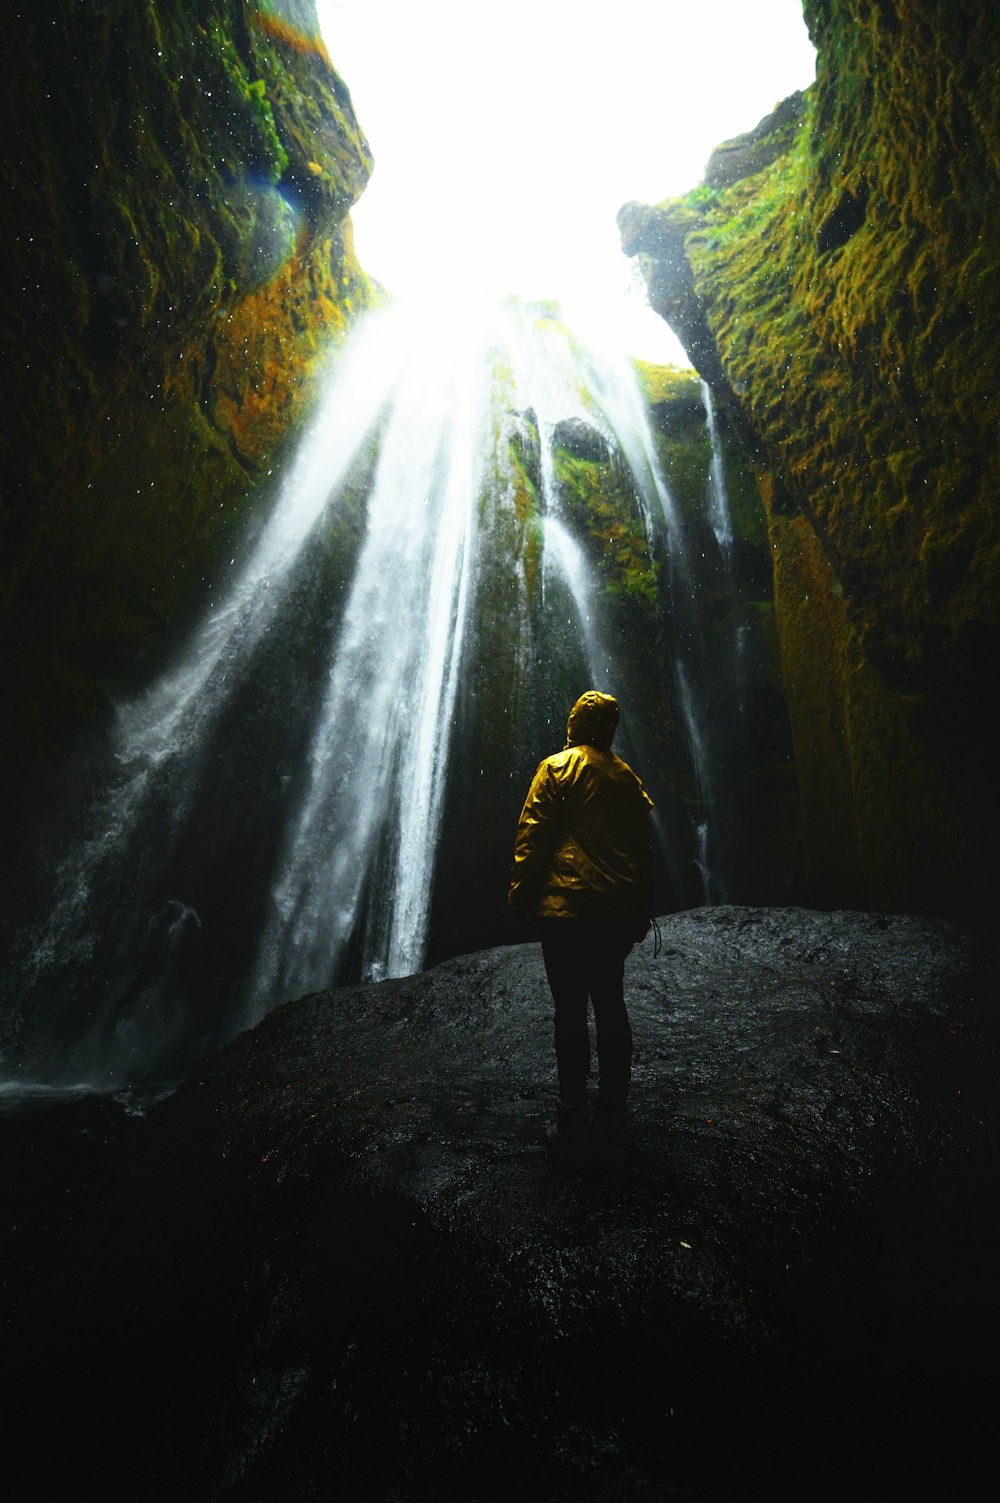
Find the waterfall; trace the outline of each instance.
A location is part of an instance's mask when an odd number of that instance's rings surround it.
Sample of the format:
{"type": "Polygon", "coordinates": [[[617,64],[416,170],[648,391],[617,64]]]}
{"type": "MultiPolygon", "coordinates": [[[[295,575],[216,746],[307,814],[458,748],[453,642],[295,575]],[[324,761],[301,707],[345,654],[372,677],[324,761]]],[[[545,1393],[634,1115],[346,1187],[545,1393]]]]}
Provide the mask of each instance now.
{"type": "Polygon", "coordinates": [[[603,419],[630,471],[642,509],[647,535],[652,541],[663,525],[675,570],[688,578],[687,546],[676,503],[658,461],[646,410],[633,369],[625,357],[615,352],[602,352],[598,355],[580,342],[579,355],[581,374],[594,407],[603,419]]]}
{"type": "Polygon", "coordinates": [[[592,421],[594,416],[581,387],[579,369],[573,360],[568,333],[557,328],[527,326],[508,308],[503,329],[504,342],[512,358],[516,397],[535,414],[539,440],[539,462],[543,519],[543,583],[554,577],[568,590],[584,652],[589,686],[609,691],[613,683],[614,664],[603,636],[591,580],[591,570],[581,545],[572,532],[563,511],[556,479],[551,435],[558,422],[574,417],[592,421]]]}
{"type": "MultiPolygon", "coordinates": [[[[703,380],[700,385],[707,416],[707,426],[710,445],[710,464],[706,495],[706,511],[711,528],[719,547],[728,591],[735,600],[734,530],[722,448],[710,385],[703,380]]],[[[748,694],[747,623],[736,615],[730,633],[730,674],[738,714],[742,719],[746,715],[748,694]]]]}
{"type": "Polygon", "coordinates": [[[716,847],[719,836],[719,805],[716,768],[708,732],[708,722],[693,692],[689,671],[682,656],[678,655],[675,665],[675,673],[690,746],[693,768],[700,798],[700,815],[695,830],[697,848],[696,865],[701,880],[703,901],[710,904],[727,900],[727,890],[720,873],[721,865],[716,847]]]}
{"type": "MultiPolygon", "coordinates": [[[[708,652],[689,533],[658,460],[647,413],[632,366],[622,357],[596,354],[580,342],[580,371],[592,406],[600,415],[630,473],[641,506],[651,549],[655,552],[662,532],[666,550],[666,583],[673,638],[672,669],[700,803],[694,829],[697,854],[694,863],[700,879],[702,901],[709,903],[728,900],[721,845],[720,751],[717,742],[717,706],[714,699],[714,678],[708,671],[708,652]]],[[[722,481],[717,437],[712,426],[713,469],[722,481]]],[[[728,501],[723,490],[723,506],[728,519],[728,501]]]]}
{"type": "MultiPolygon", "coordinates": [[[[721,756],[716,733],[717,707],[688,532],[657,455],[647,411],[631,363],[617,352],[594,348],[579,334],[549,329],[542,349],[513,318],[508,321],[508,337],[525,403],[535,414],[539,432],[541,483],[546,516],[544,532],[547,566],[565,582],[573,601],[593,686],[614,688],[619,670],[614,649],[606,638],[591,582],[592,570],[568,525],[560,504],[551,447],[552,434],[559,421],[580,416],[602,436],[627,469],[652,557],[666,553],[666,607],[671,619],[673,651],[665,670],[673,675],[700,804],[691,832],[697,853],[694,860],[703,902],[719,902],[729,898],[721,846],[721,756]]],[[[710,428],[713,476],[725,485],[713,413],[710,428]]],[[[623,741],[630,739],[628,709],[623,712],[623,741]]],[[[728,499],[723,491],[721,504],[728,519],[728,499]]]]}
{"type": "MultiPolygon", "coordinates": [[[[600,435],[615,474],[629,477],[637,527],[664,568],[660,607],[668,616],[670,650],[652,670],[684,724],[690,773],[700,792],[689,844],[708,901],[725,895],[718,869],[717,754],[705,678],[702,628],[686,529],[659,463],[643,402],[628,364],[591,350],[552,320],[509,308],[485,313],[466,308],[453,329],[393,307],[367,319],[338,358],[264,523],[251,530],[182,650],[146,693],[121,707],[81,837],[52,864],[53,902],[14,956],[3,1017],[10,1063],[40,1086],[83,1081],[102,1086],[168,1078],[282,1000],[346,980],[406,975],[424,964],[433,921],[439,837],[449,807],[479,808],[472,791],[493,727],[480,719],[472,684],[502,679],[545,713],[538,734],[561,721],[577,692],[641,682],[594,560],[590,539],[563,506],[554,447],[560,423],[579,420],[600,435]],[[539,517],[482,528],[482,515],[505,492],[502,413],[531,409],[538,428],[539,517]],[[529,596],[525,559],[517,591],[496,593],[482,546],[505,547],[523,525],[537,542],[544,596],[533,645],[522,651],[527,625],[507,629],[529,596]],[[491,661],[493,636],[517,644],[511,663],[491,661]],[[475,611],[478,660],[469,662],[470,621],[475,611]]],[[[623,754],[631,757],[628,695],[623,694],[623,754]]],[[[490,913],[504,873],[487,873],[490,913]]],[[[452,823],[452,848],[467,839],[452,823]]]]}
{"type": "MultiPolygon", "coordinates": [[[[717,738],[718,707],[716,703],[714,675],[709,672],[707,645],[689,533],[658,460],[647,411],[632,367],[623,357],[594,352],[579,342],[580,371],[592,406],[600,415],[630,473],[641,506],[651,549],[655,552],[661,532],[665,543],[667,604],[672,626],[673,650],[671,665],[700,803],[693,831],[697,852],[695,863],[704,903],[727,901],[728,895],[721,844],[721,792],[722,760],[717,738]]],[[[717,437],[711,427],[713,466],[723,484],[717,437]]],[[[723,506],[728,519],[728,500],[723,492],[723,506]]]]}
{"type": "Polygon", "coordinates": [[[366,326],[338,366],[256,546],[209,606],[186,649],[146,694],[118,708],[105,778],[88,812],[85,833],[56,864],[51,884],[55,899],[48,913],[22,939],[8,977],[10,991],[5,1012],[19,1033],[33,1034],[50,1079],[126,1079],[156,1071],[159,1061],[180,1049],[184,1033],[210,1038],[213,1033],[178,1002],[176,974],[188,938],[202,926],[198,911],[165,887],[177,849],[190,846],[193,809],[204,800],[212,742],[291,595],[317,525],[392,394],[386,375],[394,335],[387,321],[374,318],[366,326]],[[45,1016],[54,998],[59,998],[59,1028],[45,1016]]]}
{"type": "Polygon", "coordinates": [[[387,424],[368,508],[368,524],[309,757],[310,783],[294,815],[254,984],[254,1014],[259,1017],[277,996],[292,995],[333,982],[344,951],[355,935],[366,884],[376,863],[381,867],[375,910],[368,920],[362,956],[362,973],[375,978],[417,970],[423,957],[429,890],[468,601],[474,512],[481,468],[482,352],[469,345],[453,363],[433,372],[428,349],[415,348],[387,424]]]}
{"type": "Polygon", "coordinates": [[[701,392],[707,416],[707,426],[710,445],[710,463],[707,487],[707,513],[712,530],[719,545],[727,569],[731,574],[734,534],[722,453],[711,390],[707,382],[701,380],[701,392]]]}
{"type": "Polygon", "coordinates": [[[613,661],[602,639],[599,617],[588,565],[581,546],[558,515],[550,513],[544,519],[543,531],[545,552],[544,561],[546,572],[550,569],[566,584],[573,603],[576,619],[583,644],[588,672],[588,686],[604,692],[613,692],[615,686],[613,661]]]}

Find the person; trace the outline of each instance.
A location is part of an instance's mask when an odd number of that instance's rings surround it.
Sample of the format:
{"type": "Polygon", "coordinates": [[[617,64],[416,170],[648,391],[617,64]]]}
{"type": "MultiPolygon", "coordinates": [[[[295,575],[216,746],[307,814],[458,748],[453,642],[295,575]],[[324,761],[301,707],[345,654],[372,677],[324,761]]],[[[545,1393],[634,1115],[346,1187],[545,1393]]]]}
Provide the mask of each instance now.
{"type": "Polygon", "coordinates": [[[613,696],[590,690],[578,698],[569,716],[565,749],[543,760],[534,776],[518,821],[508,903],[538,921],[544,964],[554,1003],[554,1035],[559,1094],[556,1123],[548,1132],[567,1158],[581,1161],[592,1155],[619,1162],[625,1154],[627,1098],[631,1075],[632,1033],[624,996],[624,962],[633,945],[647,935],[653,918],[652,802],[633,770],[610,750],[619,721],[619,705],[613,696]],[[598,1096],[592,1129],[588,1119],[587,1092],[590,1063],[588,999],[593,1003],[599,1072],[598,1096]]]}

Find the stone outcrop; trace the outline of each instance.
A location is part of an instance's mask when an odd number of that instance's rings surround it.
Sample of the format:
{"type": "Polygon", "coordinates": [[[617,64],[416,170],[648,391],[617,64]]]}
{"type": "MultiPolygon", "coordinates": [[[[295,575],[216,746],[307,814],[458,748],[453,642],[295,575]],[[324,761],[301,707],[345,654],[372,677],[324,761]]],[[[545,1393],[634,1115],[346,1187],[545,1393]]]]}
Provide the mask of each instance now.
{"type": "Polygon", "coordinates": [[[761,120],[755,128],[723,143],[714,149],[705,168],[704,183],[708,188],[723,188],[761,171],[790,149],[795,142],[806,110],[805,96],[798,91],[781,102],[775,110],[761,120]]]}
{"type": "Polygon", "coordinates": [[[688,214],[632,203],[620,210],[618,222],[626,255],[640,257],[651,305],[674,329],[695,369],[714,387],[724,387],[725,377],[685,251],[685,237],[693,222],[688,214]]]}
{"type": "Polygon", "coordinates": [[[817,901],[940,908],[995,884],[996,786],[989,739],[990,690],[1000,638],[1000,534],[996,498],[999,283],[993,225],[997,218],[1000,111],[993,82],[1000,53],[1000,18],[988,7],[832,0],[805,7],[818,53],[817,79],[803,110],[800,99],[717,153],[705,183],[681,200],[654,207],[629,205],[620,220],[625,248],[640,259],[652,302],[677,331],[694,363],[730,409],[758,469],[770,513],[783,667],[795,741],[810,892],[817,901]]]}
{"type": "Polygon", "coordinates": [[[551,1007],[537,946],[512,946],[462,957],[421,975],[288,1003],[216,1056],[146,1118],[109,1123],[87,1101],[67,1111],[60,1139],[45,1112],[2,1122],[7,1193],[5,1355],[18,1381],[6,1404],[17,1447],[35,1491],[85,1476],[110,1499],[350,1497],[619,1499],[822,1498],[976,1494],[992,1464],[990,1392],[978,1371],[997,1313],[991,1245],[996,1117],[995,958],[946,925],[912,918],[717,907],[662,918],[663,951],[649,938],[626,969],[636,1044],[630,1160],[620,1172],[566,1170],[544,1148],[552,1097],[551,1007]],[[73,1218],[55,1226],[37,1187],[60,1189],[73,1218]]]}
{"type": "Polygon", "coordinates": [[[552,437],[554,443],[574,458],[590,461],[607,462],[610,456],[608,445],[602,434],[595,428],[579,418],[570,418],[555,425],[552,437]]]}

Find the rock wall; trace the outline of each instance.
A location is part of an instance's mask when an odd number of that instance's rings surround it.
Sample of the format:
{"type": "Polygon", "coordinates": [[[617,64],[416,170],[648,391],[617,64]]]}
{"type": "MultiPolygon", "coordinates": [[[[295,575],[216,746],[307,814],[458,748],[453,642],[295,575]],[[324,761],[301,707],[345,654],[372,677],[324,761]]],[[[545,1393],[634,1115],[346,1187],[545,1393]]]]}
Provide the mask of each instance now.
{"type": "Polygon", "coordinates": [[[9,715],[3,771],[25,802],[36,788],[36,769],[50,766],[80,732],[108,714],[109,695],[141,685],[226,565],[255,505],[265,501],[278,456],[312,399],[311,373],[374,290],[354,260],[348,211],[368,179],[372,161],[344,84],[330,65],[309,0],[200,0],[70,6],[39,0],[8,29],[3,132],[5,298],[0,329],[12,373],[5,424],[0,590],[6,615],[3,662],[9,715]]]}
{"type": "MultiPolygon", "coordinates": [[[[681,201],[623,212],[624,243],[644,266],[653,304],[674,324],[713,390],[736,514],[736,591],[722,578],[703,515],[708,440],[697,383],[680,373],[644,372],[660,457],[693,539],[706,611],[706,660],[723,667],[735,619],[744,625],[758,722],[722,749],[738,768],[745,847],[732,865],[735,900],[943,909],[990,881],[998,812],[984,728],[997,627],[995,278],[990,240],[1000,136],[991,85],[999,24],[979,8],[835,2],[809,11],[820,59],[817,85],[714,154],[703,185],[681,201]]],[[[353,258],[348,213],[372,166],[346,90],[322,48],[311,3],[220,0],[68,10],[43,0],[13,29],[4,134],[6,291],[0,334],[11,354],[2,505],[6,786],[31,839],[46,773],[80,737],[107,722],[114,696],[136,690],[155,673],[269,501],[282,456],[313,396],[312,373],[356,313],[379,295],[353,258]]],[[[567,425],[555,445],[561,504],[589,558],[632,675],[621,691],[634,706],[637,761],[664,771],[662,803],[698,817],[671,696],[662,558],[648,557],[616,458],[567,425]]],[[[540,553],[537,485],[528,415],[510,414],[507,491],[491,499],[489,560],[480,575],[479,658],[493,667],[465,692],[461,712],[508,781],[518,786],[553,740],[530,690],[540,553]]],[[[700,901],[681,869],[669,879],[675,902],[700,901]]]]}
{"type": "Polygon", "coordinates": [[[996,793],[987,730],[1000,622],[1000,525],[996,501],[999,277],[995,242],[1000,116],[994,82],[1000,54],[1000,15],[973,2],[941,7],[928,0],[829,0],[805,5],[818,56],[816,85],[712,157],[703,184],[683,199],[656,206],[627,205],[619,219],[626,250],[640,259],[652,302],[683,339],[694,364],[720,394],[754,458],[768,507],[783,669],[794,733],[806,864],[804,900],[932,909],[960,905],[995,883],[996,793]]]}

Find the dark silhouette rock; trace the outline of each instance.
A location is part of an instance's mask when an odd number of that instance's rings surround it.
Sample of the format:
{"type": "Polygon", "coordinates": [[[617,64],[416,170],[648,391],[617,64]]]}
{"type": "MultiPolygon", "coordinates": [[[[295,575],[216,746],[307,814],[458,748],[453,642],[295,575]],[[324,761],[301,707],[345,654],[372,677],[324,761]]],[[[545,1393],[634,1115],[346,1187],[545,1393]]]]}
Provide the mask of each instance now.
{"type": "Polygon", "coordinates": [[[761,120],[756,127],[721,144],[713,150],[705,169],[704,183],[713,188],[725,187],[763,170],[792,147],[797,137],[800,124],[806,112],[805,94],[797,91],[778,104],[775,110],[761,120]]]}
{"type": "Polygon", "coordinates": [[[706,411],[704,403],[699,397],[693,396],[687,399],[678,399],[652,404],[649,409],[651,422],[658,433],[670,437],[682,437],[699,430],[706,423],[706,411]]]}
{"type": "Polygon", "coordinates": [[[975,1350],[997,1331],[990,1184],[995,1164],[995,955],[945,924],[899,916],[717,907],[665,918],[659,957],[650,939],[629,958],[627,977],[636,1042],[630,1155],[621,1171],[561,1168],[543,1146],[552,1097],[550,1005],[537,946],[506,947],[454,959],[418,976],[313,996],[285,1005],[219,1053],[132,1132],[130,1160],[97,1186],[88,1209],[57,1237],[7,1335],[8,1366],[22,1375],[16,1411],[36,1487],[60,1470],[101,1483],[106,1497],[498,1499],[521,1495],[602,1500],[909,1496],[918,1480],[973,1487],[984,1473],[985,1397],[977,1391],[975,1350]]]}
{"type": "Polygon", "coordinates": [[[608,443],[604,436],[597,428],[581,419],[573,417],[556,424],[553,430],[553,441],[556,445],[577,458],[594,462],[607,463],[611,457],[608,443]]]}
{"type": "Polygon", "coordinates": [[[675,331],[695,369],[713,388],[725,389],[727,381],[701,299],[698,294],[685,249],[685,238],[698,223],[697,216],[688,211],[675,214],[673,205],[649,206],[630,201],[618,212],[617,221],[624,253],[637,259],[646,283],[650,305],[675,331]]]}

